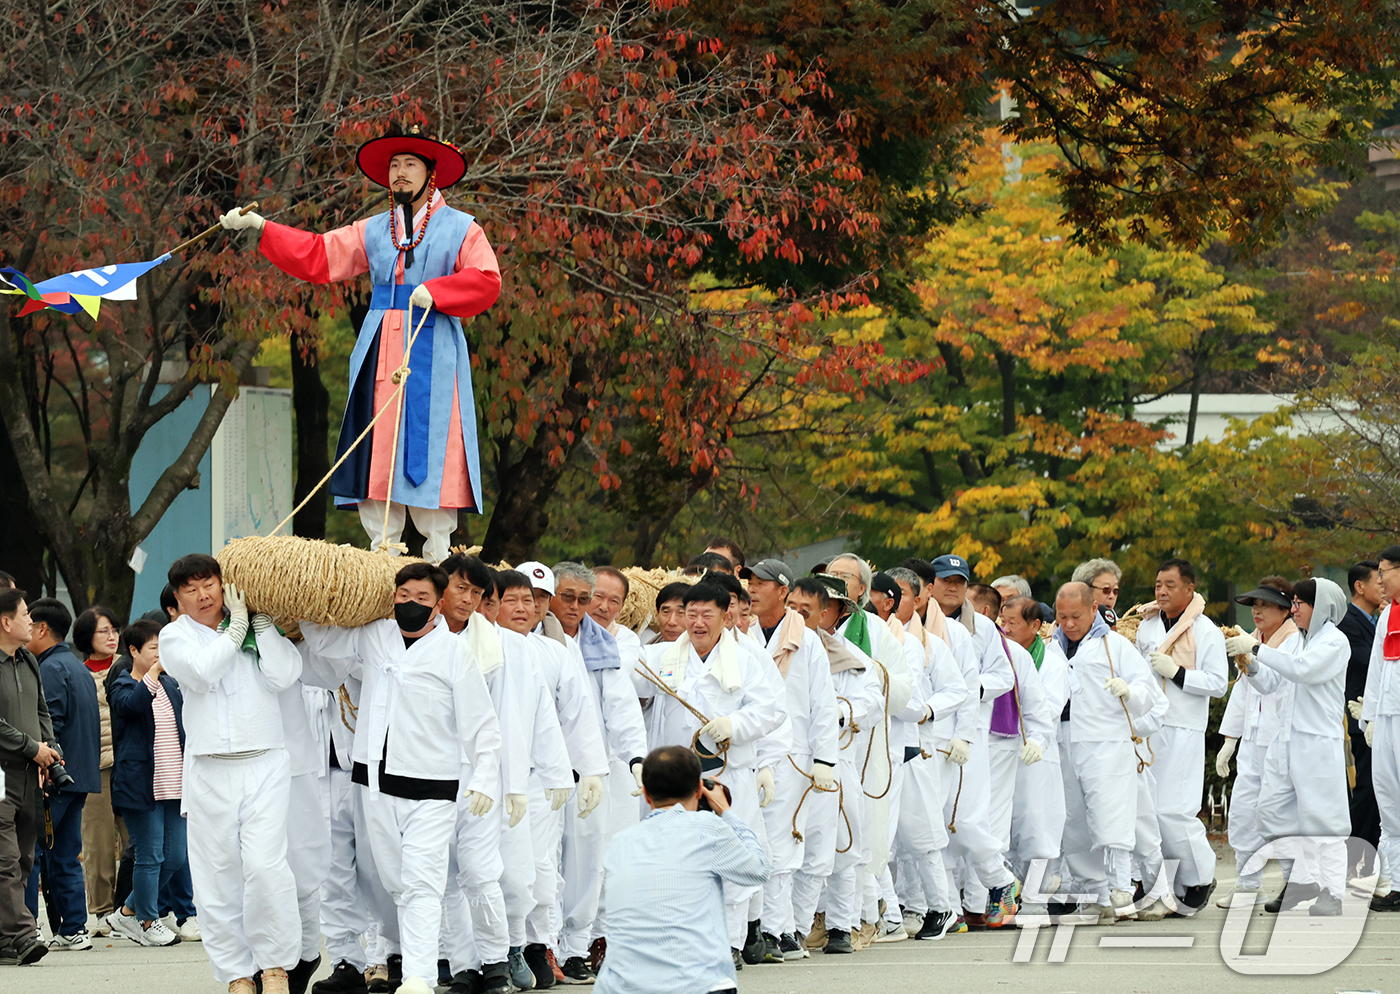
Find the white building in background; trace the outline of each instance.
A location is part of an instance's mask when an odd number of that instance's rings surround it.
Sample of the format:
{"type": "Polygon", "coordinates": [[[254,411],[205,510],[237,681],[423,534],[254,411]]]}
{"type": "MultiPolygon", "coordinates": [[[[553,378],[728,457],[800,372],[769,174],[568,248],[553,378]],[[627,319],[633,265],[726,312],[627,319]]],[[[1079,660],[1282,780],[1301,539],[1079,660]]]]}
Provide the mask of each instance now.
{"type": "MultiPolygon", "coordinates": [[[[1198,396],[1195,441],[1220,442],[1224,437],[1232,419],[1248,423],[1295,403],[1292,394],[1205,393],[1198,396]]],[[[1134,417],[1143,422],[1168,421],[1168,436],[1158,445],[1163,451],[1177,448],[1184,444],[1191,399],[1190,394],[1171,394],[1134,407],[1134,417]]],[[[1312,413],[1295,419],[1295,424],[1288,430],[1291,435],[1304,434],[1307,425],[1326,431],[1336,419],[1324,413],[1312,413]]]]}

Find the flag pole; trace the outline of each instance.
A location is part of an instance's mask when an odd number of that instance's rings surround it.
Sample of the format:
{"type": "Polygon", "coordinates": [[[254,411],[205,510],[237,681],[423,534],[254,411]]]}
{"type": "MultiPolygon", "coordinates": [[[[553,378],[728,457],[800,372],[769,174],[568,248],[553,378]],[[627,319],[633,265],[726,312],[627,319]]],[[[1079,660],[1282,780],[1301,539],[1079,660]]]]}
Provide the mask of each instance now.
{"type": "MultiPolygon", "coordinates": [[[[173,256],[180,253],[206,238],[215,232],[221,230],[221,225],[216,223],[199,234],[188,239],[166,253],[167,256],[173,256]]],[[[255,201],[237,210],[240,216],[258,208],[258,202],[255,201]]]]}

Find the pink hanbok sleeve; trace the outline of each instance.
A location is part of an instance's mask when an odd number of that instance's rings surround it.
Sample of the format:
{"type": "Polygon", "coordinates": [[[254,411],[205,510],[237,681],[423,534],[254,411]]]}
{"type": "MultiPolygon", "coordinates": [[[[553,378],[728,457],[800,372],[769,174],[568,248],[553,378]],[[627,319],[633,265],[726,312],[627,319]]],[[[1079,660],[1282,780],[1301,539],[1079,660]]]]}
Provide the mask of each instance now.
{"type": "Polygon", "coordinates": [[[270,221],[266,222],[262,231],[259,247],[262,254],[281,270],[296,278],[315,283],[325,283],[343,281],[368,272],[369,267],[364,245],[364,229],[367,219],[320,235],[304,231],[270,221]]]}

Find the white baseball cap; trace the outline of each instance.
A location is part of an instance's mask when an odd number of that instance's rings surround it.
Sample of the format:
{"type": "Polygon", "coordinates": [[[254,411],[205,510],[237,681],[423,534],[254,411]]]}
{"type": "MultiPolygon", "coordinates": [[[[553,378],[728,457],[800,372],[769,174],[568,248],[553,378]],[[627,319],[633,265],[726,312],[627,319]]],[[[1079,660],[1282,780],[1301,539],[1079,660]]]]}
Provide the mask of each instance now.
{"type": "Polygon", "coordinates": [[[556,582],[553,571],[538,561],[528,561],[517,566],[516,570],[528,578],[533,588],[547,591],[552,596],[556,591],[556,582]]]}

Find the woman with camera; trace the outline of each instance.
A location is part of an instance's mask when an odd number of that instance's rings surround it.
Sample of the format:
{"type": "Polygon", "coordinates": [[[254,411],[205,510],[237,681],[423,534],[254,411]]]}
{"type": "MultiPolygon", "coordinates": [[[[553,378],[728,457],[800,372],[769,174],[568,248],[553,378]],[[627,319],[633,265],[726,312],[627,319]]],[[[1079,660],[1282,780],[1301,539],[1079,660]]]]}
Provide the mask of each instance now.
{"type": "Polygon", "coordinates": [[[157,903],[161,890],[186,861],[185,819],[180,814],[184,739],[181,692],[175,680],[163,672],[159,659],[159,623],[141,619],[122,631],[121,644],[132,657],[132,669],[119,675],[111,687],[109,703],[112,717],[115,754],[112,777],[113,806],[122,814],[136,850],[131,892],[126,905],[108,915],[106,921],[112,931],[147,946],[169,946],[181,940],[159,917],[157,903]]]}

